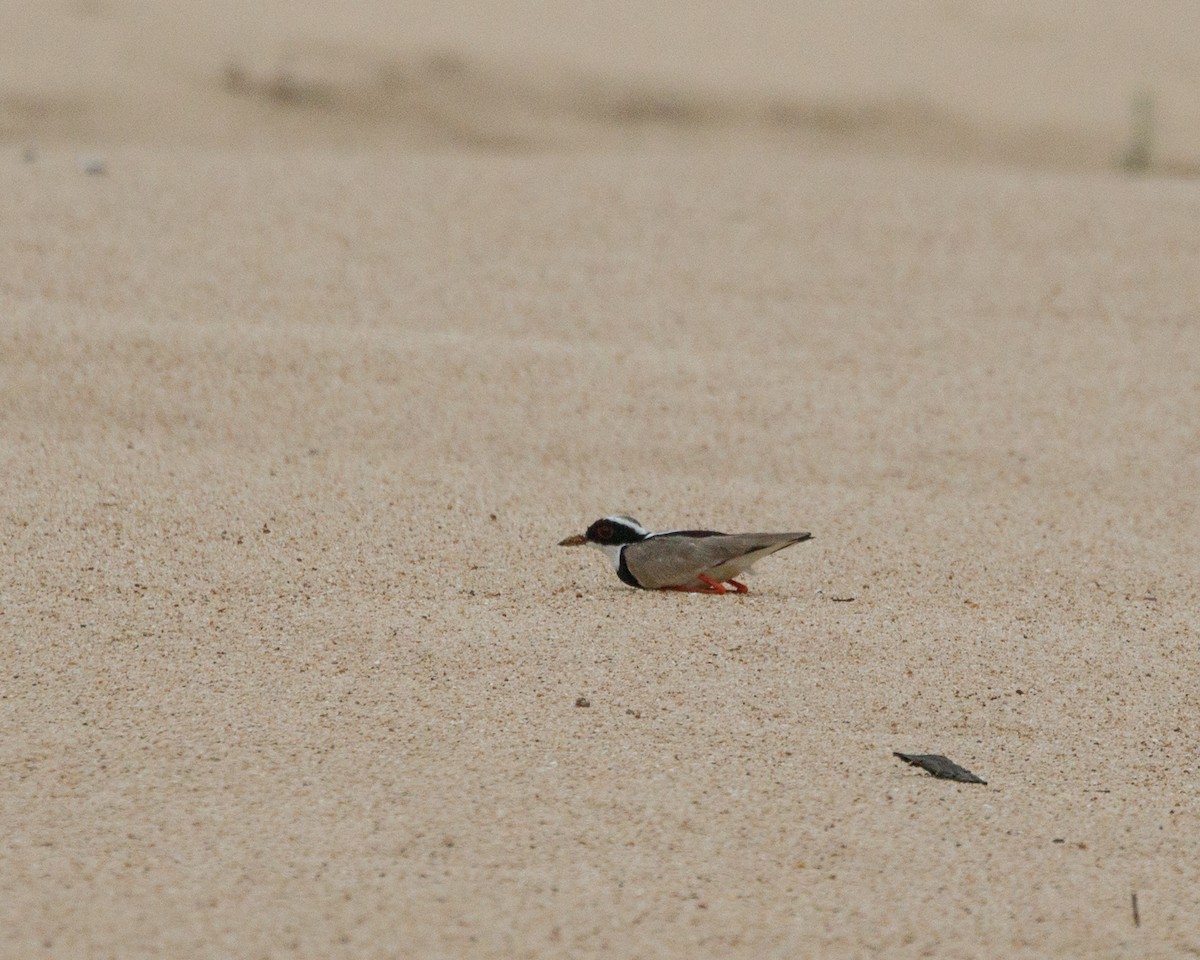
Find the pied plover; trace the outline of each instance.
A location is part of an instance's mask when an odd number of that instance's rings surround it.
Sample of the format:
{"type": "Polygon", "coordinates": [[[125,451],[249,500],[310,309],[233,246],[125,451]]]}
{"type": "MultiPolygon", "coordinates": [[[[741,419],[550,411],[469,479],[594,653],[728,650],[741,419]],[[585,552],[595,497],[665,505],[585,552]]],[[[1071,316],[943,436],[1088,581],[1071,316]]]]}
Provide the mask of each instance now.
{"type": "Polygon", "coordinates": [[[630,586],[646,589],[663,589],[725,595],[727,582],[737,593],[748,593],[748,587],[734,579],[748,572],[754,563],[766,556],[812,537],[809,532],[728,534],[709,530],[676,530],[653,533],[629,516],[609,516],[593,522],[584,534],[571,536],[561,541],[560,546],[591,545],[603,551],[611,560],[619,578],[630,586]]]}

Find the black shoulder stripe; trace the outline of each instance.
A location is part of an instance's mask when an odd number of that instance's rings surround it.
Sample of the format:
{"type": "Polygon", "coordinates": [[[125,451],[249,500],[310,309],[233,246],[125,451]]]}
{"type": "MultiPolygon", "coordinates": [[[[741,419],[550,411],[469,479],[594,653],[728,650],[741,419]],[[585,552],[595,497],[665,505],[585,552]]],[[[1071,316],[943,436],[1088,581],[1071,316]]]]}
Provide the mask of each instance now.
{"type": "Polygon", "coordinates": [[[625,557],[626,547],[622,547],[619,556],[619,561],[617,571],[619,579],[628,585],[637,588],[642,588],[642,586],[633,575],[629,568],[625,557]]]}
{"type": "Polygon", "coordinates": [[[716,536],[725,536],[723,532],[708,530],[680,530],[676,531],[668,531],[660,533],[652,534],[650,538],[671,537],[678,537],[701,538],[716,536]]]}

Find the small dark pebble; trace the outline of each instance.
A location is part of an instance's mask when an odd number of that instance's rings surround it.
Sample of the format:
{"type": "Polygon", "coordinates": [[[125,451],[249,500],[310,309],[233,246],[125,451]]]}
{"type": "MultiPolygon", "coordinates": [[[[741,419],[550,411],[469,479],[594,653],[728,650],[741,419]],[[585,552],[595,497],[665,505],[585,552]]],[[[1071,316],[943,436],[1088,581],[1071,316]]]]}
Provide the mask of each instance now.
{"type": "Polygon", "coordinates": [[[1054,838],[1051,843],[1058,844],[1065,844],[1065,838],[1054,838]]]}
{"type": "Polygon", "coordinates": [[[585,697],[581,696],[576,699],[575,704],[576,708],[587,708],[591,706],[590,700],[585,697]]]}
{"type": "Polygon", "coordinates": [[[893,752],[895,756],[912,765],[922,768],[935,777],[968,783],[986,784],[988,782],[980,778],[968,770],[960,766],[941,755],[911,755],[898,752],[893,752]]]}

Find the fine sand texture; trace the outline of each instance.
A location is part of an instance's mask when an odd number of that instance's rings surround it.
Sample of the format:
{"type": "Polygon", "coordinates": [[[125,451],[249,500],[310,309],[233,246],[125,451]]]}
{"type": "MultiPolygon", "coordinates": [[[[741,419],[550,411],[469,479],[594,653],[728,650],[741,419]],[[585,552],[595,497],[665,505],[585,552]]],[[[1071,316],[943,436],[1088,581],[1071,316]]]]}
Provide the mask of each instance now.
{"type": "Polygon", "coordinates": [[[900,24],[841,23],[832,4],[769,9],[753,31],[714,4],[677,24],[667,8],[601,5],[589,17],[514,3],[456,44],[449,7],[400,14],[364,0],[319,18],[310,5],[266,4],[255,22],[228,6],[82,1],[56,8],[3,2],[13,24],[0,105],[0,957],[663,957],[1172,957],[1200,955],[1200,199],[1182,100],[1164,117],[1170,77],[1200,75],[1165,3],[1130,24],[1115,13],[1084,42],[1064,5],[905,5],[908,72],[886,57],[900,24]],[[761,562],[744,597],[645,592],[624,587],[599,553],[555,544],[614,511],[656,527],[813,531],[814,539],[761,562]],[[1074,124],[1010,86],[961,91],[951,50],[975,52],[984,78],[1060,51],[1074,124]],[[1159,38],[1153,150],[1130,165],[1125,142],[1138,52],[1159,38]],[[844,79],[775,62],[803,25],[828,45],[853,36],[844,79]],[[989,782],[936,780],[892,753],[941,753],[989,782]],[[745,63],[711,58],[714,21],[745,63]],[[282,70],[288,45],[335,52],[282,70]],[[632,50],[620,51],[616,22],[637,10],[632,50]]]}

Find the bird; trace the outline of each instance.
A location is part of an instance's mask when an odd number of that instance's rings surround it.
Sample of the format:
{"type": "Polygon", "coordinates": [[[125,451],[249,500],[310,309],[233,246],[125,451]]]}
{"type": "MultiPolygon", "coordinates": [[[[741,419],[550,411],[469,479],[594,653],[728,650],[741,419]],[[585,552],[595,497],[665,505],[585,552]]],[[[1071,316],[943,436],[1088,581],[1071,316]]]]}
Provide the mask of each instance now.
{"type": "Polygon", "coordinates": [[[608,556],[622,582],[635,588],[725,595],[728,591],[726,583],[738,594],[749,593],[747,586],[735,579],[744,574],[761,558],[813,537],[810,532],[729,534],[711,530],[674,530],[654,533],[629,516],[607,516],[593,522],[583,534],[576,534],[560,541],[559,546],[589,545],[598,548],[608,556]]]}

